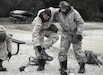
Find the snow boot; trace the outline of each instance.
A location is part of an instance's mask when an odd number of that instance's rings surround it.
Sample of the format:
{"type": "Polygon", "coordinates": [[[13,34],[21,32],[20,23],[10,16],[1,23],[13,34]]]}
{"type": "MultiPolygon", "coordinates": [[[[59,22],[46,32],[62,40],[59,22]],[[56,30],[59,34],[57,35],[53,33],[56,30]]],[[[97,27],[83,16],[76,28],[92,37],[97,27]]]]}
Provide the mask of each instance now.
{"type": "Polygon", "coordinates": [[[0,71],[7,71],[7,69],[2,66],[3,59],[2,61],[0,58],[0,71]]]}
{"type": "Polygon", "coordinates": [[[78,74],[79,73],[85,73],[85,63],[79,63],[80,67],[78,74]]]}
{"type": "Polygon", "coordinates": [[[62,67],[58,70],[60,70],[60,74],[63,75],[67,75],[67,71],[66,73],[67,67],[67,60],[66,60],[62,62],[60,62],[60,67],[62,67]]]}
{"type": "Polygon", "coordinates": [[[53,59],[53,57],[48,55],[45,51],[45,48],[40,48],[42,47],[38,46],[38,51],[43,59],[47,60],[48,61],[52,61],[53,59]]]}
{"type": "Polygon", "coordinates": [[[42,59],[38,59],[39,65],[37,69],[37,71],[43,71],[44,69],[46,60],[42,59]]]}

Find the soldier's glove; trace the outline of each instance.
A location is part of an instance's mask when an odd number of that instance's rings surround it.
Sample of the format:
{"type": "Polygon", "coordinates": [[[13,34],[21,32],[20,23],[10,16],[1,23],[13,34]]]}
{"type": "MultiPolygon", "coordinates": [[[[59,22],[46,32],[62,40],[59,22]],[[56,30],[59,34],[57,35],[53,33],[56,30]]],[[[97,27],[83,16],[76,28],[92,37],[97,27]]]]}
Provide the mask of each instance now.
{"type": "Polygon", "coordinates": [[[45,52],[45,48],[40,47],[42,46],[37,46],[39,54],[40,54],[40,60],[41,58],[47,60],[48,61],[52,61],[53,59],[54,58],[50,56],[45,52]]]}
{"type": "Polygon", "coordinates": [[[81,41],[83,39],[82,35],[77,35],[78,40],[81,41]]]}
{"type": "Polygon", "coordinates": [[[7,55],[9,59],[10,59],[12,55],[11,52],[8,52],[8,55],[7,55]]]}
{"type": "Polygon", "coordinates": [[[41,51],[42,47],[41,49],[41,46],[37,46],[38,51],[41,51]]]}
{"type": "Polygon", "coordinates": [[[82,40],[83,39],[82,35],[76,34],[78,35],[72,35],[72,43],[76,44],[82,40]]]}
{"type": "Polygon", "coordinates": [[[53,24],[52,23],[48,30],[53,31],[55,33],[59,32],[58,31],[58,28],[53,24]]]}

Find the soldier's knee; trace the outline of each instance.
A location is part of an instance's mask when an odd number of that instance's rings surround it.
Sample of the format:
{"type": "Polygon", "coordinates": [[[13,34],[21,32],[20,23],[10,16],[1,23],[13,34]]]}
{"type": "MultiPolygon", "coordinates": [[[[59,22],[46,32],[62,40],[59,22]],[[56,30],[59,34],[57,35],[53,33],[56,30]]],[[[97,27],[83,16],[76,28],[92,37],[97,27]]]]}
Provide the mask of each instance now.
{"type": "Polygon", "coordinates": [[[67,59],[67,55],[61,52],[60,52],[58,56],[59,61],[61,62],[66,60],[67,59]]]}
{"type": "Polygon", "coordinates": [[[58,56],[59,61],[62,62],[66,60],[67,58],[63,56],[58,56]]]}

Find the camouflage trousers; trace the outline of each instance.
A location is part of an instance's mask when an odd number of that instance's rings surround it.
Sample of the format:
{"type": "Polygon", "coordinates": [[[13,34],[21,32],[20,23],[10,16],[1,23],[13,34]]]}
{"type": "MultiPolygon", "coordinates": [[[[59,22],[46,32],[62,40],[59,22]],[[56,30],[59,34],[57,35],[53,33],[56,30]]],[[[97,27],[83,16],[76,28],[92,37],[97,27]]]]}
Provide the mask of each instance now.
{"type": "Polygon", "coordinates": [[[86,62],[87,61],[86,57],[84,53],[81,49],[82,49],[82,41],[78,42],[77,44],[71,43],[70,39],[71,40],[72,39],[71,35],[67,36],[63,35],[61,38],[60,48],[60,52],[59,53],[58,58],[60,62],[65,61],[67,58],[67,54],[71,44],[73,44],[73,47],[74,53],[78,62],[86,62]]]}
{"type": "MultiPolygon", "coordinates": [[[[56,43],[59,38],[58,34],[51,31],[45,30],[46,31],[42,31],[40,34],[40,37],[41,47],[45,48],[45,50],[50,48],[54,43],[56,43]],[[45,37],[47,38],[44,38],[45,37]]],[[[40,55],[38,51],[37,47],[34,47],[35,53],[36,56],[34,56],[38,58],[40,55]]]]}

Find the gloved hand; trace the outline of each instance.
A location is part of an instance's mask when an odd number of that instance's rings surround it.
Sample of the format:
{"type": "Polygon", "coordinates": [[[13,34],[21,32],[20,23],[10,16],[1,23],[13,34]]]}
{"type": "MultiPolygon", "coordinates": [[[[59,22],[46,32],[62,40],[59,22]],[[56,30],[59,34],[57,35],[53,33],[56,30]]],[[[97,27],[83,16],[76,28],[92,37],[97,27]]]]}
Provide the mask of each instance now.
{"type": "Polygon", "coordinates": [[[38,51],[41,51],[42,50],[41,46],[37,46],[38,51]]]}
{"type": "Polygon", "coordinates": [[[8,52],[8,55],[7,55],[9,59],[10,59],[12,55],[11,52],[8,52]]]}
{"type": "Polygon", "coordinates": [[[83,38],[82,35],[79,35],[78,33],[77,38],[80,42],[83,38]]]}
{"type": "Polygon", "coordinates": [[[53,31],[55,33],[59,32],[58,31],[58,28],[53,24],[52,23],[48,30],[53,31]]]}
{"type": "Polygon", "coordinates": [[[72,35],[72,43],[76,44],[82,40],[83,39],[82,35],[76,34],[77,35],[72,35]]]}

